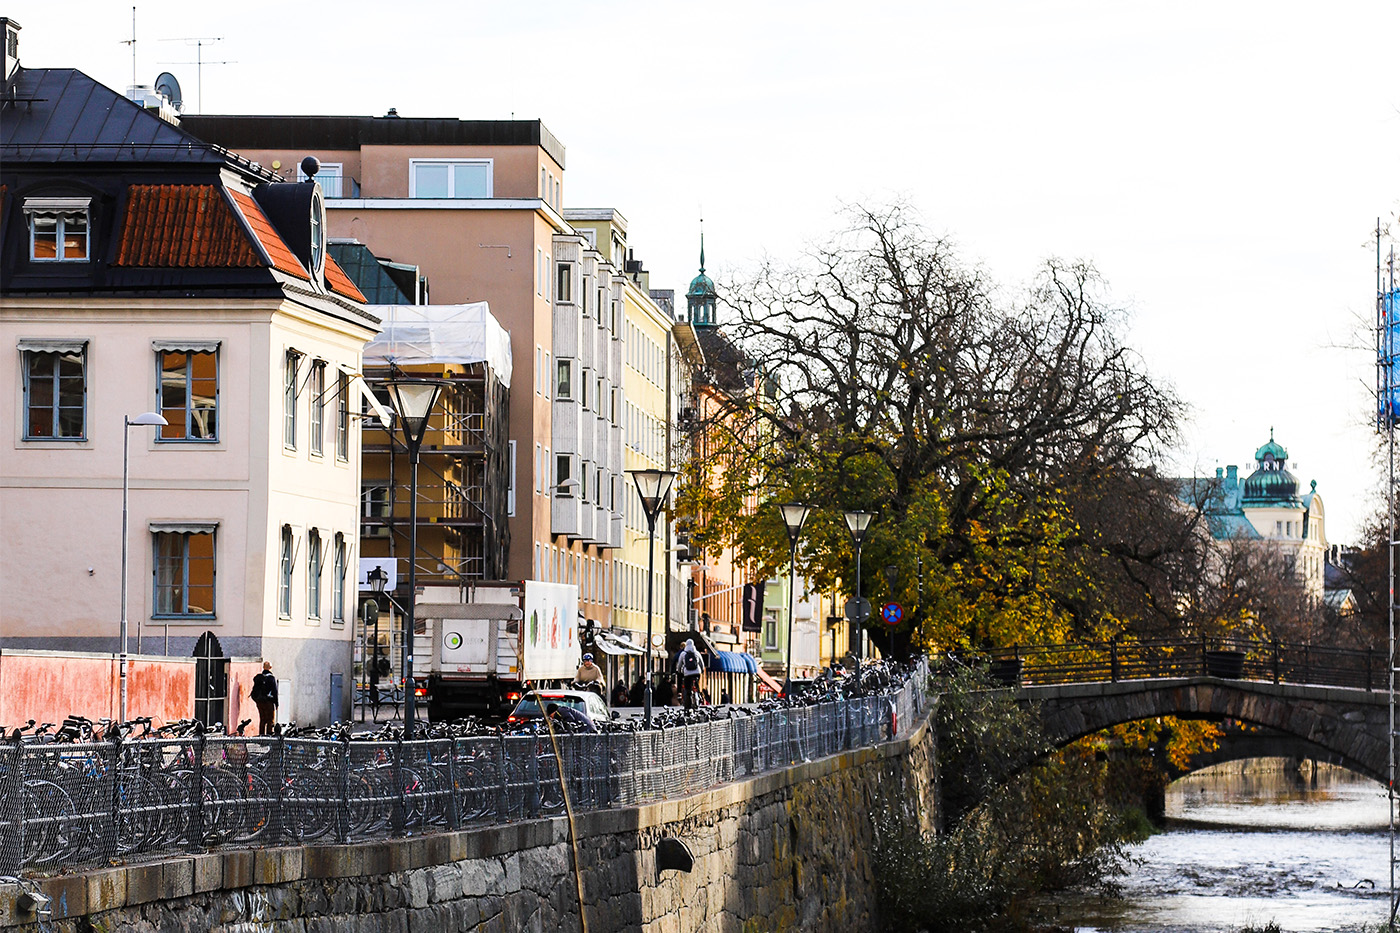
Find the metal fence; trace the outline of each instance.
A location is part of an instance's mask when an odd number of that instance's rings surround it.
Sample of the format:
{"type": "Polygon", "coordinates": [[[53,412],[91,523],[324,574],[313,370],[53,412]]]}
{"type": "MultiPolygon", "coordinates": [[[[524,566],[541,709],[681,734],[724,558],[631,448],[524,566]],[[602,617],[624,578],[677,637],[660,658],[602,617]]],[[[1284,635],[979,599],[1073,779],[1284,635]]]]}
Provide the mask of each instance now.
{"type": "Polygon", "coordinates": [[[928,667],[924,661],[905,682],[879,695],[762,712],[736,710],[729,718],[672,728],[593,734],[548,733],[405,741],[320,740],[278,737],[205,736],[76,744],[0,743],[0,875],[13,875],[23,868],[52,868],[100,863],[115,859],[232,846],[358,841],[563,814],[566,794],[575,811],[617,807],[689,795],[723,783],[908,734],[928,709],[928,667]]]}

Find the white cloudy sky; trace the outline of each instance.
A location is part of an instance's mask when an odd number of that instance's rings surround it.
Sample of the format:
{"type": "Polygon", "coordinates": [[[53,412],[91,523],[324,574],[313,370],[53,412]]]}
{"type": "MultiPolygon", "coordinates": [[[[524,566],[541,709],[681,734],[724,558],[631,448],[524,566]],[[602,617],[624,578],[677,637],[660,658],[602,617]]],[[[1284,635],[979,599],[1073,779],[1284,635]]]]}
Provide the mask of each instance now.
{"type": "MultiPolygon", "coordinates": [[[[1374,220],[1400,205],[1400,68],[1400,3],[1185,0],[1170,4],[1105,0],[927,0],[917,3],[755,2],[426,2],[247,5],[137,0],[137,75],[143,83],[170,69],[196,99],[195,48],[173,38],[216,37],[203,72],[202,107],[208,113],[323,113],[542,119],[567,146],[566,205],[617,207],[631,220],[630,241],[658,287],[683,288],[694,273],[698,219],[703,209],[711,270],[740,271],[764,255],[787,258],[832,227],[842,202],[909,200],[929,225],[1006,284],[1024,282],[1046,256],[1089,259],[1132,314],[1132,341],[1189,405],[1190,425],[1174,468],[1203,471],[1248,460],[1274,425],[1303,482],[1318,479],[1333,541],[1350,540],[1378,490],[1369,421],[1372,360],[1365,331],[1374,299],[1374,220]]],[[[21,23],[21,60],[29,66],[74,66],[115,87],[131,83],[131,4],[113,0],[29,0],[0,11],[21,23]]]]}

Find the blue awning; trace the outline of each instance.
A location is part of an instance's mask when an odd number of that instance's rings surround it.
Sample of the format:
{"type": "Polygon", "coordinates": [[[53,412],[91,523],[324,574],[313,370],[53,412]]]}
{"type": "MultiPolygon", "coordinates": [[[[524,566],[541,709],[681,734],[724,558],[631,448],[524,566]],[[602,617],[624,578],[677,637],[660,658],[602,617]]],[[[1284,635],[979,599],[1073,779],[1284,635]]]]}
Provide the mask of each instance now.
{"type": "Polygon", "coordinates": [[[717,651],[711,656],[708,666],[708,671],[717,672],[754,674],[758,669],[756,659],[744,652],[717,651]]]}

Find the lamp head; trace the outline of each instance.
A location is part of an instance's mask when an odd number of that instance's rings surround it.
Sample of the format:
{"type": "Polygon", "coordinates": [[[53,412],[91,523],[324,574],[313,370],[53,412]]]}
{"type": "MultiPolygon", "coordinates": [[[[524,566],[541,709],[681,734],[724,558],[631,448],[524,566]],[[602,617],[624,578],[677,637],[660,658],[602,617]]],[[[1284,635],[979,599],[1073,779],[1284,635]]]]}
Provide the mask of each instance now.
{"type": "Polygon", "coordinates": [[[843,516],[854,543],[861,544],[874,517],[874,513],[862,511],[846,511],[843,516]]]}
{"type": "Polygon", "coordinates": [[[653,519],[663,508],[676,476],[676,472],[661,470],[648,469],[631,471],[643,507],[649,519],[653,519]]]}
{"type": "Polygon", "coordinates": [[[778,506],[791,541],[794,545],[800,535],[810,511],[810,506],[803,503],[786,503],[778,506]]]}
{"type": "Polygon", "coordinates": [[[154,412],[146,412],[133,416],[125,416],[126,424],[128,427],[134,425],[165,426],[169,425],[167,419],[158,413],[154,412]]]}
{"type": "Polygon", "coordinates": [[[375,565],[367,574],[367,581],[370,587],[371,591],[377,595],[385,592],[388,579],[388,574],[381,566],[375,565]]]}
{"type": "Polygon", "coordinates": [[[437,401],[445,384],[443,380],[429,379],[397,379],[387,383],[396,412],[401,420],[406,443],[413,450],[421,444],[426,432],[430,413],[437,401]]]}

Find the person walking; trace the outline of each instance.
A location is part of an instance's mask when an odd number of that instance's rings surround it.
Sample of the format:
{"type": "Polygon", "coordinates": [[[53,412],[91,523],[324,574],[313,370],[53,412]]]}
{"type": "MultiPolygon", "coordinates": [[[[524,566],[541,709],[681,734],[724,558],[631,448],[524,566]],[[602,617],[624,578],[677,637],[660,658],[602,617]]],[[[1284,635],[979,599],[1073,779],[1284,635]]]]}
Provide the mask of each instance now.
{"type": "Polygon", "coordinates": [[[272,735],[276,724],[276,713],[278,705],[278,688],[276,679],[271,670],[271,663],[264,660],[262,671],[253,678],[250,696],[257,707],[259,714],[259,735],[272,735]]]}
{"type": "Polygon", "coordinates": [[[681,677],[681,686],[685,709],[691,710],[695,707],[704,665],[703,658],[691,639],[687,639],[676,659],[676,668],[681,677]]]}
{"type": "Polygon", "coordinates": [[[624,707],[629,705],[630,693],[625,683],[620,676],[612,692],[611,703],[612,707],[624,707]]]}

